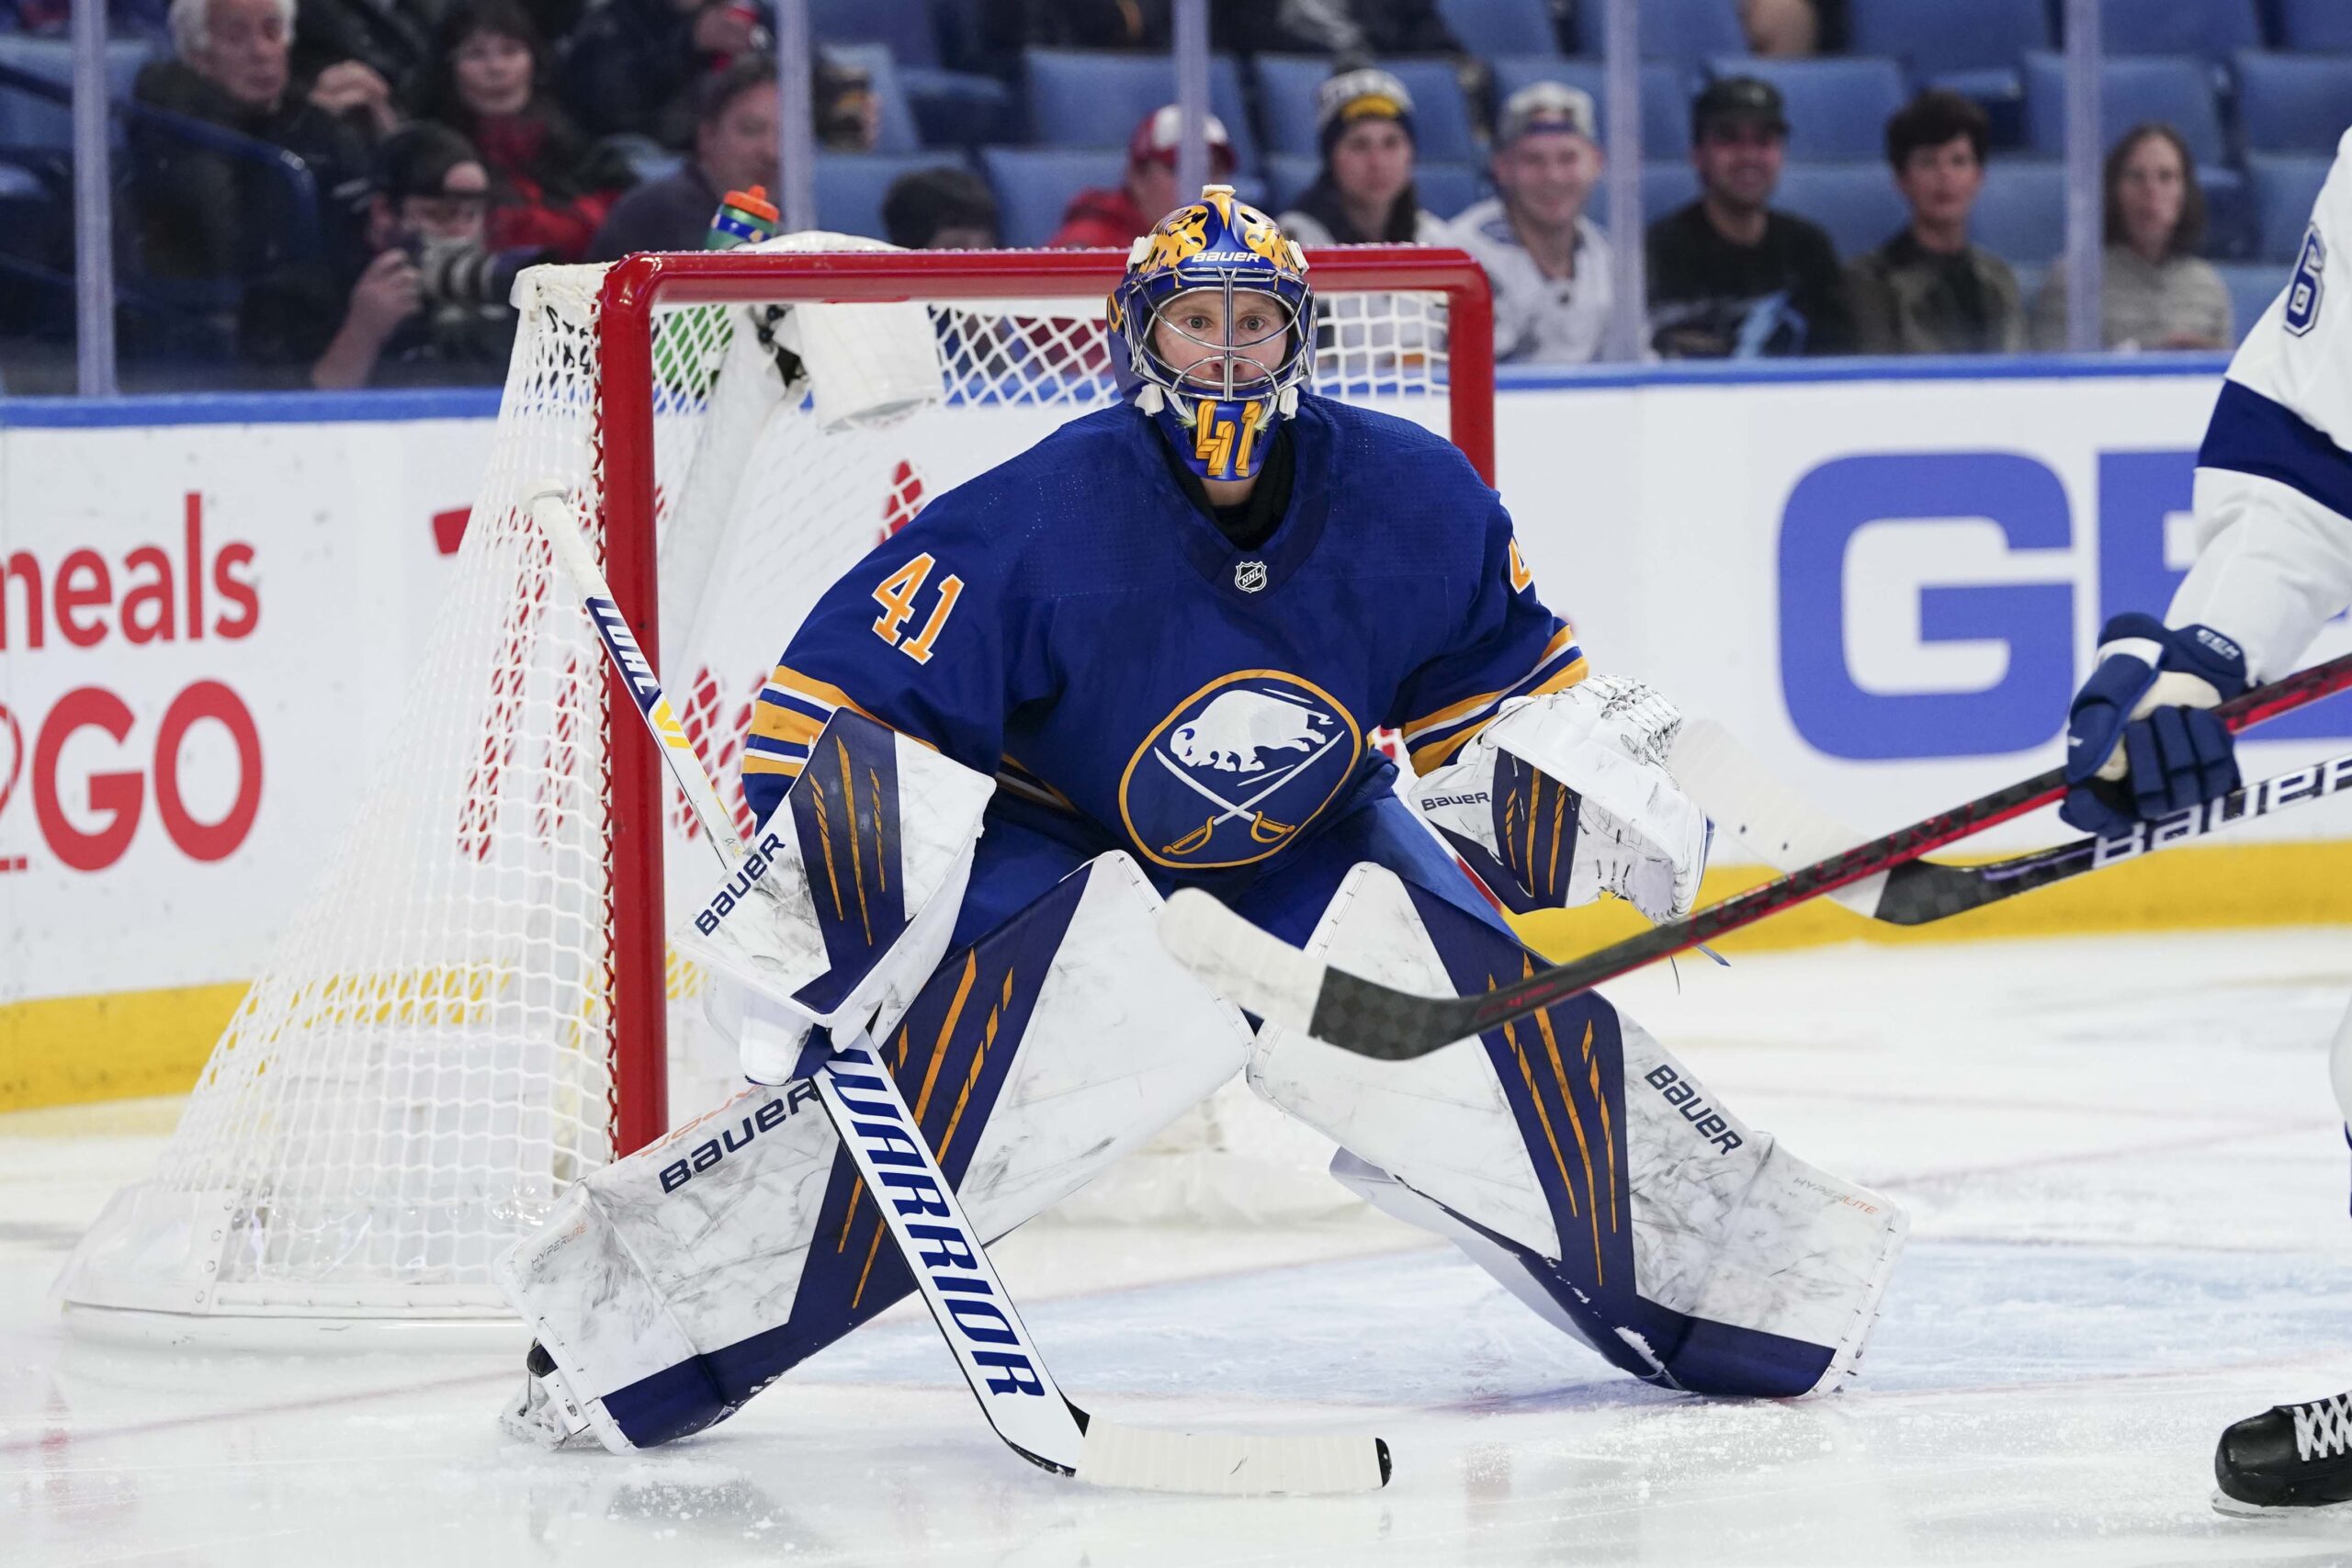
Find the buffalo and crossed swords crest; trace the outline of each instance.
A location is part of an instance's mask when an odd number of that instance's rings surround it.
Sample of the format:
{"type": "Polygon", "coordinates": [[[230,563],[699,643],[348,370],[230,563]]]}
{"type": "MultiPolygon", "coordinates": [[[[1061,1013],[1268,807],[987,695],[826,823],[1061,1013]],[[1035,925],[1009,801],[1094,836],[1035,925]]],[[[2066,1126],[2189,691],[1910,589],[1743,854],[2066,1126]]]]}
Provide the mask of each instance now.
{"type": "MultiPolygon", "coordinates": [[[[1220,704],[1245,702],[1259,705],[1257,713],[1295,709],[1295,723],[1270,733],[1245,733],[1231,749],[1212,753],[1211,770],[1250,774],[1248,793],[1222,792],[1206,783],[1163,747],[1154,746],[1153,758],[1186,788],[1204,798],[1215,809],[1200,828],[1165,846],[1161,854],[1173,858],[1196,852],[1209,842],[1222,823],[1247,819],[1252,842],[1274,846],[1296,831],[1299,824],[1281,822],[1260,808],[1261,804],[1305,773],[1347,736],[1349,730],[1331,715],[1288,693],[1244,688],[1223,693],[1195,717],[1194,727],[1206,720],[1220,704]],[[1300,757],[1266,771],[1260,754],[1266,750],[1302,750],[1300,757]],[[1216,761],[1216,756],[1231,757],[1230,764],[1216,761]]],[[[1191,726],[1172,729],[1171,739],[1195,732],[1191,726]]]]}

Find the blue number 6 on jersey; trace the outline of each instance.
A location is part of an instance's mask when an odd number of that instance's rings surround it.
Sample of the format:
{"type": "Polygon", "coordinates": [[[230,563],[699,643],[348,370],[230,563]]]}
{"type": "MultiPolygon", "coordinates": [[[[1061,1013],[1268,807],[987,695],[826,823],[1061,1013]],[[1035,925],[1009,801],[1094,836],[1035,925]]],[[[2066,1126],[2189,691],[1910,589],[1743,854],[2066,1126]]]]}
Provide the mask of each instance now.
{"type": "Polygon", "coordinates": [[[2326,258],[2325,246],[2315,222],[2308,228],[2288,288],[2283,318],[2285,328],[2291,335],[2303,336],[2316,324],[2323,301],[2323,277],[2326,258]]]}

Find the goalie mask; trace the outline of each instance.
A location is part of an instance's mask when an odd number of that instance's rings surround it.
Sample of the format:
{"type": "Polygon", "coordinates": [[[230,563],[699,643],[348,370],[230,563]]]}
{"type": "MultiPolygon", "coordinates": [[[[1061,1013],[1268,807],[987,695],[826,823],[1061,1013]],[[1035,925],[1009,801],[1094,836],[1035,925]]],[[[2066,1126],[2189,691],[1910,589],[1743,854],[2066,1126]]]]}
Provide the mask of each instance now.
{"type": "Polygon", "coordinates": [[[1124,355],[1114,354],[1123,389],[1134,389],[1136,406],[1157,422],[1187,468],[1205,479],[1248,479],[1261,469],[1276,421],[1291,416],[1312,368],[1313,299],[1303,253],[1264,213],[1236,199],[1230,186],[1205,186],[1200,201],[1174,210],[1135,243],[1123,278],[1108,302],[1108,325],[1125,344],[1124,355]]]}

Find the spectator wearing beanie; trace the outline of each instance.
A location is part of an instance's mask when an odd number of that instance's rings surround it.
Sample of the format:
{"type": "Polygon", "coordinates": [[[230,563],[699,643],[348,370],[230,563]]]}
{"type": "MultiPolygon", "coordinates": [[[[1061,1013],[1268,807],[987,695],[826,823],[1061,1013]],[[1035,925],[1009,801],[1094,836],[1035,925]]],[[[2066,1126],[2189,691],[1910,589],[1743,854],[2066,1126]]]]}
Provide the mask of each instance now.
{"type": "Polygon", "coordinates": [[[1414,152],[1413,102],[1395,75],[1373,67],[1342,73],[1324,81],[1317,89],[1317,114],[1323,165],[1316,180],[1277,220],[1284,233],[1303,245],[1390,243],[1450,243],[1451,236],[1443,220],[1419,208],[1413,186],[1414,152]]]}
{"type": "MultiPolygon", "coordinates": [[[[1172,103],[1151,112],[1139,122],[1131,136],[1125,175],[1120,187],[1082,190],[1066,208],[1060,226],[1047,242],[1049,248],[1111,247],[1125,250],[1180,203],[1174,175],[1181,128],[1181,108],[1172,103]]],[[[1215,115],[1204,117],[1211,179],[1229,180],[1236,161],[1227,129],[1215,115]]]]}
{"type": "Polygon", "coordinates": [[[1968,242],[1969,213],[1983,187],[1989,126],[1984,111],[1970,100],[1948,90],[1925,91],[1890,118],[1885,130],[1886,150],[1895,183],[1911,210],[1905,229],[1850,264],[1846,280],[1860,352],[1875,354],[1970,354],[2019,352],[2026,344],[2024,308],[2016,277],[2005,261],[1968,242]]]}
{"type": "Polygon", "coordinates": [[[598,154],[544,86],[547,49],[531,17],[518,0],[462,0],[444,18],[436,39],[436,65],[425,101],[425,117],[458,131],[473,144],[494,180],[494,203],[490,215],[490,244],[498,249],[526,245],[549,248],[560,260],[581,259],[617,194],[633,182],[618,159],[598,154]]]}
{"type": "Polygon", "coordinates": [[[1481,263],[1494,289],[1496,358],[1501,363],[1578,363],[1597,356],[1614,298],[1607,238],[1584,210],[1603,167],[1589,95],[1557,83],[1539,81],[1519,90],[1504,104],[1493,146],[1492,173],[1499,196],[1475,205],[1457,217],[1452,227],[1455,241],[1481,263]]]}
{"type": "Polygon", "coordinates": [[[694,151],[675,172],[637,186],[617,199],[589,247],[589,260],[606,261],[639,252],[702,248],[717,209],[726,193],[760,186],[773,194],[777,186],[779,96],[774,73],[765,61],[750,58],[703,82],[698,90],[694,151]]]}

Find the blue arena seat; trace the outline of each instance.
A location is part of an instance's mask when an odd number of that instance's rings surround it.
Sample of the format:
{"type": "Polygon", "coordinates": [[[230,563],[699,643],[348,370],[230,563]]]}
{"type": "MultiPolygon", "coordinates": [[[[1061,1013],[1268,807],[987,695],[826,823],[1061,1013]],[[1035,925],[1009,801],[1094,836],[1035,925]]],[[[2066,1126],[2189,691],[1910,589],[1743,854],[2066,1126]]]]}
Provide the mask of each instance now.
{"type": "MultiPolygon", "coordinates": [[[[71,111],[68,106],[0,85],[0,146],[27,151],[65,152],[72,144],[71,111]]],[[[69,39],[0,32],[0,63],[63,85],[69,85],[73,75],[73,50],[69,39]]],[[[141,68],[159,53],[159,46],[148,39],[111,40],[107,47],[107,73],[113,102],[128,102],[134,79],[141,68]]],[[[118,148],[122,139],[119,123],[112,133],[118,148]]]]}
{"type": "Polygon", "coordinates": [[[2238,114],[2248,151],[2331,152],[2352,120],[2352,56],[2296,55],[2245,51],[2233,57],[2239,84],[2238,114]]]}
{"type": "Polygon", "coordinates": [[[1462,163],[1417,161],[1415,176],[1416,193],[1422,209],[1450,221],[1487,194],[1479,165],[1462,163]]]}
{"type": "Polygon", "coordinates": [[[2251,259],[2255,254],[2255,224],[2250,189],[2245,175],[2233,166],[2217,164],[2198,166],[2197,177],[2206,202],[2208,214],[2207,233],[2200,254],[2214,261],[2251,259]]]}
{"type": "MultiPolygon", "coordinates": [[[[1690,92],[1686,76],[1678,66],[1653,62],[1641,68],[1641,121],[1645,162],[1682,158],[1690,151],[1690,92]]],[[[1599,117],[1601,141],[1607,143],[1607,99],[1603,88],[1603,69],[1598,62],[1525,56],[1498,58],[1490,62],[1498,102],[1533,81],[1555,81],[1583,90],[1593,98],[1599,117]]]]}
{"type": "MultiPolygon", "coordinates": [[[[1032,139],[1044,146],[1125,149],[1142,116],[1175,99],[1174,64],[1170,57],[1040,49],[1023,51],[1023,62],[1032,139]]],[[[1259,151],[1252,136],[1238,70],[1233,57],[1218,54],[1210,61],[1210,109],[1226,125],[1240,170],[1254,171],[1260,166],[1259,151]]]]}
{"type": "MultiPolygon", "coordinates": [[[[1398,78],[1414,101],[1418,154],[1432,161],[1469,162],[1480,154],[1453,66],[1446,61],[1412,60],[1380,62],[1398,78]]],[[[1264,55],[1256,62],[1269,152],[1319,155],[1315,97],[1317,86],[1332,73],[1330,62],[1320,57],[1264,55]]]]}
{"type": "Polygon", "coordinates": [[[829,231],[881,239],[887,238],[881,218],[882,203],[891,184],[901,175],[920,170],[961,165],[961,160],[951,154],[930,153],[891,154],[820,152],[816,156],[813,175],[818,227],[829,231]]]}
{"type": "Polygon", "coordinates": [[[2293,51],[2352,52],[2352,6],[2340,0],[2278,0],[2281,46],[2293,51]]]}
{"type": "MultiPolygon", "coordinates": [[[[2263,36],[2254,0],[2101,0],[2101,52],[2110,57],[2176,54],[2201,55],[2218,62],[2238,49],[2261,47],[2263,36]]],[[[2064,6],[2058,8],[2063,24],[2064,6]]]]}
{"type": "Polygon", "coordinates": [[[1558,52],[1558,39],[1546,0],[1438,0],[1438,11],[1467,51],[1480,57],[1522,54],[1537,55],[1558,52]]]}
{"type": "Polygon", "coordinates": [[[827,49],[871,43],[889,50],[897,74],[926,142],[951,144],[993,139],[1005,132],[1012,98],[1004,83],[978,73],[943,69],[933,14],[928,0],[809,0],[811,35],[827,49]]]}
{"type": "Polygon", "coordinates": [[[2051,18],[2042,0],[1973,0],[1967,5],[1929,5],[1922,0],[1849,0],[1851,9],[1849,47],[1858,54],[1880,54],[1899,62],[1927,87],[1944,87],[1986,104],[2012,104],[2025,90],[2025,51],[2051,48],[2051,18]]]}
{"type": "MultiPolygon", "coordinates": [[[[1638,28],[1641,53],[1645,60],[1673,62],[1690,69],[1709,57],[1746,53],[1748,45],[1738,18],[1736,0],[1640,0],[1638,28]]],[[[1600,57],[1605,50],[1604,6],[1597,2],[1580,6],[1579,41],[1583,53],[1600,57]]]]}
{"type": "MultiPolygon", "coordinates": [[[[1695,173],[1687,164],[1645,164],[1642,172],[1643,222],[1645,227],[1690,204],[1698,195],[1695,173]]],[[[1611,222],[1611,205],[1606,176],[1594,191],[1587,210],[1594,220],[1607,228],[1611,222]]]]}
{"type": "MultiPolygon", "coordinates": [[[[1000,203],[1000,242],[1007,247],[1043,246],[1057,228],[1069,202],[1082,189],[1117,186],[1125,176],[1125,149],[1080,149],[997,146],[979,149],[981,171],[1000,203]]],[[[1265,180],[1250,175],[1236,175],[1236,193],[1243,201],[1272,210],[1271,196],[1265,180]]],[[[913,160],[917,166],[932,166],[942,160],[924,158],[913,160]]]]}
{"type": "Polygon", "coordinates": [[[1293,205],[1300,195],[1314,182],[1320,166],[1320,158],[1289,153],[1269,153],[1265,160],[1265,170],[1272,206],[1269,210],[1278,213],[1293,205]]]}
{"type": "Polygon", "coordinates": [[[2242,342],[2285,286],[2290,272],[2287,266],[2267,263],[2233,263],[2218,266],[2231,299],[2235,342],[2242,342]]]}
{"type": "Polygon", "coordinates": [[[2249,155],[2247,175],[2256,237],[2255,254],[2264,264],[2290,264],[2299,253],[2313,205],[2331,166],[2332,158],[2324,154],[2256,153],[2249,155]]]}
{"type": "Polygon", "coordinates": [[[1902,70],[1892,59],[1855,57],[1787,60],[1718,58],[1708,62],[1714,76],[1748,75],[1768,81],[1781,91],[1791,128],[1787,149],[1791,158],[1815,161],[1856,161],[1883,156],[1885,122],[1909,97],[1902,70]]]}
{"type": "Polygon", "coordinates": [[[1118,186],[1123,178],[1125,161],[1124,147],[1102,149],[989,147],[979,152],[983,171],[999,202],[1001,241],[1009,247],[1043,245],[1058,227],[1068,202],[1084,188],[1118,186]]]}
{"type": "MultiPolygon", "coordinates": [[[[2178,130],[2199,165],[2221,164],[2227,155],[2210,69],[2202,60],[2175,56],[2107,60],[2102,68],[2101,144],[2110,148],[2125,130],[2142,121],[2164,121],[2178,130]]],[[[2036,51],[2027,56],[2025,116],[2028,144],[2038,153],[2054,156],[2064,153],[2065,111],[2063,56],[2036,51]]]]}
{"type": "Polygon", "coordinates": [[[1926,0],[1850,0],[1849,46],[1853,54],[1895,58],[1919,78],[1945,85],[1956,75],[1981,72],[2006,76],[2009,92],[2021,91],[2019,73],[2022,57],[2030,50],[2047,50],[2054,40],[2043,0],[1966,0],[1965,4],[1926,0]]]}
{"type": "Polygon", "coordinates": [[[1870,163],[1788,164],[1771,202],[1772,207],[1810,220],[1827,231],[1841,258],[1849,258],[1879,245],[1903,228],[1907,220],[1907,209],[1883,161],[1870,163]]]}
{"type": "Polygon", "coordinates": [[[807,0],[811,36],[821,45],[876,43],[888,47],[899,67],[937,66],[940,58],[928,0],[807,0]]]}
{"type": "Polygon", "coordinates": [[[1971,240],[2015,265],[2046,263],[2064,253],[2065,236],[2065,173],[2062,161],[1996,158],[1987,164],[1985,185],[1971,216],[1971,240]]]}

